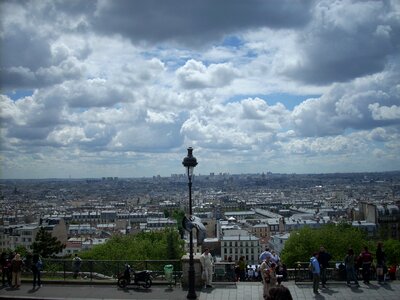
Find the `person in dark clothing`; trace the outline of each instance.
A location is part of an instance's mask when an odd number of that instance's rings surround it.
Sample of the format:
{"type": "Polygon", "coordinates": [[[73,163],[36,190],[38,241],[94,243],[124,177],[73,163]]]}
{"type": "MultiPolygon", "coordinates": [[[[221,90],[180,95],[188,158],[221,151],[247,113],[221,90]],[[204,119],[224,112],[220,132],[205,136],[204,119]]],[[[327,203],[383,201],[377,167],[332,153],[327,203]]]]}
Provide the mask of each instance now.
{"type": "Polygon", "coordinates": [[[41,278],[42,262],[40,258],[39,254],[33,254],[32,261],[31,269],[33,274],[33,289],[35,289],[37,285],[39,289],[41,286],[41,278]]]}
{"type": "Polygon", "coordinates": [[[377,279],[379,284],[384,283],[384,271],[386,267],[386,258],[385,253],[383,249],[383,243],[381,242],[379,242],[377,246],[376,255],[376,259],[377,263],[376,267],[377,273],[377,279]]]}
{"type": "Polygon", "coordinates": [[[322,286],[324,289],[326,286],[327,279],[326,275],[326,271],[329,266],[329,261],[330,261],[332,257],[331,256],[325,249],[322,245],[320,248],[320,249],[318,257],[318,261],[320,265],[320,274],[322,286]]]}
{"type": "Polygon", "coordinates": [[[372,254],[368,251],[368,247],[366,245],[363,250],[360,254],[359,258],[362,266],[362,273],[363,281],[365,284],[369,284],[370,282],[370,278],[371,266],[373,259],[372,254]]]}
{"type": "Polygon", "coordinates": [[[346,272],[347,285],[350,286],[351,286],[351,281],[355,281],[354,282],[358,287],[359,285],[355,269],[356,260],[353,249],[351,248],[350,248],[344,260],[345,264],[346,272]]]}
{"type": "Polygon", "coordinates": [[[279,286],[272,287],[269,291],[269,294],[266,299],[269,300],[291,300],[293,299],[290,291],[287,287],[281,285],[279,286]]]}
{"type": "Polygon", "coordinates": [[[8,284],[10,284],[11,280],[8,280],[9,276],[8,275],[9,271],[8,267],[9,263],[8,258],[6,252],[2,252],[0,260],[0,264],[2,273],[2,285],[5,286],[7,281],[8,284]]]}

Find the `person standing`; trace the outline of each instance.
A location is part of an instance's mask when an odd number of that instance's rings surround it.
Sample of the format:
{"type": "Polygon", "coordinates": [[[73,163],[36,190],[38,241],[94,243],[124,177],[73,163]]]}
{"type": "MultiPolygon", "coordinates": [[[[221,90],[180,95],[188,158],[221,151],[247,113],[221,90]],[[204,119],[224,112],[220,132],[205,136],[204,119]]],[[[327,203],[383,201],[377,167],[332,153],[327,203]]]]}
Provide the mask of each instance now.
{"type": "Polygon", "coordinates": [[[79,275],[82,261],[78,254],[75,254],[75,258],[74,256],[72,265],[73,269],[73,277],[75,280],[78,276],[79,275]]]}
{"type": "Polygon", "coordinates": [[[211,284],[212,280],[212,276],[213,260],[212,256],[210,253],[208,248],[206,248],[202,255],[200,257],[200,261],[202,268],[202,277],[205,282],[205,287],[210,288],[213,286],[211,284]]]}
{"type": "Polygon", "coordinates": [[[242,256],[239,259],[238,263],[237,264],[237,268],[240,282],[241,281],[245,281],[246,273],[246,267],[247,265],[244,258],[246,257],[242,256]]]}
{"type": "Polygon", "coordinates": [[[385,283],[384,282],[384,275],[386,267],[386,257],[385,253],[383,249],[383,243],[381,242],[379,242],[377,246],[376,254],[376,258],[377,266],[376,264],[377,278],[379,284],[385,283]]]}
{"type": "Polygon", "coordinates": [[[269,295],[270,289],[276,286],[277,284],[277,280],[278,276],[276,272],[276,269],[277,265],[273,262],[272,262],[269,269],[268,269],[266,278],[268,283],[267,286],[267,298],[269,295]]]}
{"type": "Polygon", "coordinates": [[[2,277],[2,286],[5,286],[6,284],[6,282],[8,269],[7,263],[8,264],[7,260],[7,256],[6,252],[2,252],[1,255],[0,262],[2,277]]]}
{"type": "Polygon", "coordinates": [[[259,261],[262,262],[267,259],[268,258],[266,257],[271,258],[272,255],[268,246],[267,248],[266,246],[265,251],[262,252],[259,257],[259,261]]]}
{"type": "Polygon", "coordinates": [[[369,284],[370,282],[370,276],[371,266],[373,259],[372,254],[368,251],[368,247],[366,246],[365,246],[359,257],[362,265],[362,273],[363,281],[365,284],[369,284]]]}
{"type": "Polygon", "coordinates": [[[23,263],[19,253],[18,255],[18,252],[11,261],[12,281],[12,287],[15,288],[19,288],[21,284],[21,279],[22,267],[23,263]]]}
{"type": "Polygon", "coordinates": [[[36,287],[37,284],[38,288],[42,287],[41,286],[41,271],[43,267],[43,264],[40,258],[39,254],[35,253],[34,255],[33,253],[31,269],[33,274],[33,289],[37,288],[36,287]]]}
{"type": "Polygon", "coordinates": [[[351,248],[350,248],[344,260],[346,273],[347,285],[350,286],[351,281],[354,281],[357,286],[359,286],[359,285],[356,274],[355,267],[356,260],[353,249],[351,248]]]}
{"type": "Polygon", "coordinates": [[[318,259],[319,253],[317,252],[316,251],[310,259],[310,270],[312,274],[313,282],[313,291],[315,294],[319,294],[318,287],[319,289],[320,273],[320,262],[319,264],[318,259]]]}
{"type": "Polygon", "coordinates": [[[325,249],[322,245],[320,248],[320,250],[318,255],[318,259],[320,266],[320,274],[322,286],[324,289],[326,286],[327,279],[326,275],[326,271],[329,266],[329,261],[330,261],[332,257],[331,256],[325,249]]]}
{"type": "Polygon", "coordinates": [[[265,300],[268,296],[268,295],[270,280],[268,276],[269,276],[270,262],[270,258],[268,257],[261,263],[260,267],[260,271],[262,280],[263,288],[263,297],[265,300]]]}

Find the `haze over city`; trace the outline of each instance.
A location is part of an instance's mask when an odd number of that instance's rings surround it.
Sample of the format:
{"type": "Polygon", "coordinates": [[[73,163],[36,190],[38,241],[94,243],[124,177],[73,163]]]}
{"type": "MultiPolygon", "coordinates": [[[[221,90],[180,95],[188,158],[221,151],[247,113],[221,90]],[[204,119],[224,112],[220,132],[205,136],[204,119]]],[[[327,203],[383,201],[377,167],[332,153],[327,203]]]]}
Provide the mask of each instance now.
{"type": "Polygon", "coordinates": [[[263,172],[286,173],[377,172],[400,170],[400,1],[240,1],[177,1],[56,1],[34,0],[30,1],[0,1],[0,151],[0,178],[135,177],[183,173],[182,159],[187,155],[186,148],[192,145],[199,164],[194,173],[259,173],[263,172]]]}

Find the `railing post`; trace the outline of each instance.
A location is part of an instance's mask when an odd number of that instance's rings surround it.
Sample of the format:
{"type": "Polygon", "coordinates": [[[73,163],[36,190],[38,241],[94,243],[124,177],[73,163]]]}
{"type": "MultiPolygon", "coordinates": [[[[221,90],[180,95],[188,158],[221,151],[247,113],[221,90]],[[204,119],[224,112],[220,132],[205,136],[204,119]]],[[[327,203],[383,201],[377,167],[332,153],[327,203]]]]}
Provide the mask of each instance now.
{"type": "Polygon", "coordinates": [[[64,258],[63,263],[63,271],[64,281],[66,281],[66,261],[64,258]]]}
{"type": "Polygon", "coordinates": [[[90,260],[90,279],[92,282],[93,278],[93,260],[90,260]]]}

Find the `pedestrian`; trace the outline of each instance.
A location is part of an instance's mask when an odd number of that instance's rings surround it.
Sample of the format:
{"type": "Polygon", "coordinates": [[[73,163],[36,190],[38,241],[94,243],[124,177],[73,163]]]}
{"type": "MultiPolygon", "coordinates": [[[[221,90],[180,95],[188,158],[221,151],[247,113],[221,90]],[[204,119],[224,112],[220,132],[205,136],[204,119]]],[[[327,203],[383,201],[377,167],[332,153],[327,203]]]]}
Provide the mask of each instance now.
{"type": "Polygon", "coordinates": [[[269,294],[269,290],[270,292],[271,288],[275,287],[278,281],[278,276],[276,273],[276,265],[274,262],[272,263],[270,268],[266,270],[266,272],[264,276],[265,277],[266,289],[267,289],[265,295],[266,293],[268,299],[269,294]]]}
{"type": "Polygon", "coordinates": [[[43,264],[39,254],[35,253],[34,255],[33,253],[31,269],[33,274],[33,289],[35,289],[37,284],[38,289],[39,288],[42,286],[41,281],[41,272],[43,268],[43,264]]]}
{"type": "Polygon", "coordinates": [[[6,284],[7,279],[8,265],[7,259],[8,259],[6,252],[2,252],[1,255],[0,259],[0,263],[2,278],[2,286],[5,286],[6,284]]]}
{"type": "Polygon", "coordinates": [[[269,296],[265,299],[268,300],[293,300],[290,290],[286,287],[281,285],[280,286],[272,287],[269,291],[269,296]]]}
{"type": "Polygon", "coordinates": [[[376,264],[377,280],[379,284],[384,284],[385,280],[385,274],[387,270],[386,263],[386,257],[385,253],[383,249],[383,243],[381,242],[379,242],[377,246],[376,255],[376,264]]]}
{"type": "Polygon", "coordinates": [[[246,263],[244,258],[245,258],[244,256],[240,256],[239,261],[237,263],[237,270],[240,282],[241,281],[245,281],[246,273],[246,263]]]}
{"type": "Polygon", "coordinates": [[[261,263],[260,267],[260,271],[262,280],[263,288],[263,297],[265,300],[268,296],[269,284],[270,283],[269,278],[267,278],[270,267],[270,257],[266,257],[266,259],[261,263]]]}
{"type": "Polygon", "coordinates": [[[279,265],[280,262],[280,258],[278,254],[273,250],[271,252],[271,262],[276,263],[274,264],[279,265]]]}
{"type": "Polygon", "coordinates": [[[260,254],[259,259],[260,263],[262,263],[265,259],[266,261],[267,256],[269,258],[271,258],[272,255],[268,246],[267,248],[266,246],[265,250],[266,251],[264,251],[260,254]]]}
{"type": "Polygon", "coordinates": [[[310,261],[309,268],[312,274],[313,284],[313,291],[315,294],[319,294],[318,287],[319,289],[320,273],[320,262],[319,264],[318,259],[319,253],[317,252],[316,251],[310,259],[310,261]]]}
{"type": "Polygon", "coordinates": [[[350,286],[351,286],[351,281],[355,281],[354,282],[358,287],[359,285],[358,281],[357,279],[355,267],[356,263],[356,258],[354,254],[354,252],[352,248],[350,248],[349,247],[348,252],[344,260],[346,273],[347,285],[350,286]]]}
{"type": "Polygon", "coordinates": [[[318,261],[320,265],[320,274],[322,286],[324,288],[326,288],[326,284],[327,280],[326,271],[329,266],[329,261],[330,261],[332,257],[331,256],[322,245],[320,248],[320,249],[318,257],[318,261]]]}
{"type": "Polygon", "coordinates": [[[12,287],[15,288],[19,288],[21,284],[21,276],[23,264],[20,254],[17,253],[11,261],[12,281],[12,287]]]}
{"type": "Polygon", "coordinates": [[[207,247],[200,257],[200,261],[202,268],[202,277],[205,283],[205,287],[210,288],[212,288],[211,281],[212,283],[212,275],[213,263],[213,259],[211,253],[210,253],[208,248],[207,247]]]}
{"type": "Polygon", "coordinates": [[[78,276],[79,275],[82,262],[81,258],[79,257],[77,253],[76,253],[74,258],[73,259],[72,265],[73,269],[73,277],[75,280],[78,276]]]}
{"type": "Polygon", "coordinates": [[[362,269],[362,273],[363,281],[365,284],[369,284],[370,283],[370,279],[371,265],[373,260],[373,256],[372,255],[369,251],[367,246],[365,246],[363,250],[360,254],[359,258],[361,263],[362,269]]]}

